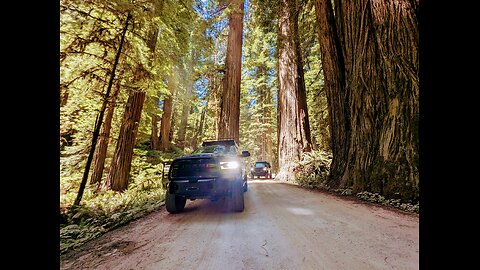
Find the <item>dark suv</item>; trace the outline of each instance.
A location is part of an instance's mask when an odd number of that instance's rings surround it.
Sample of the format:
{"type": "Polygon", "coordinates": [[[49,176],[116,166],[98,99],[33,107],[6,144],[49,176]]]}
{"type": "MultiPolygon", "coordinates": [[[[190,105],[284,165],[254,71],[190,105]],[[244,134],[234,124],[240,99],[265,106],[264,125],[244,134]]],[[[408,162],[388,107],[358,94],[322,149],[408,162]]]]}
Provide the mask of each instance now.
{"type": "Polygon", "coordinates": [[[252,166],[250,174],[251,174],[251,178],[255,178],[255,176],[260,177],[262,176],[266,178],[272,178],[272,174],[271,167],[270,163],[266,161],[258,161],[252,166]]]}
{"type": "Polygon", "coordinates": [[[166,208],[168,212],[173,213],[183,212],[187,199],[209,199],[213,201],[225,197],[232,200],[233,210],[239,212],[244,211],[244,201],[243,194],[248,189],[245,165],[241,158],[250,156],[249,151],[243,151],[239,153],[238,146],[234,140],[204,141],[201,146],[190,155],[180,157],[173,160],[169,169],[166,196],[166,208]]]}

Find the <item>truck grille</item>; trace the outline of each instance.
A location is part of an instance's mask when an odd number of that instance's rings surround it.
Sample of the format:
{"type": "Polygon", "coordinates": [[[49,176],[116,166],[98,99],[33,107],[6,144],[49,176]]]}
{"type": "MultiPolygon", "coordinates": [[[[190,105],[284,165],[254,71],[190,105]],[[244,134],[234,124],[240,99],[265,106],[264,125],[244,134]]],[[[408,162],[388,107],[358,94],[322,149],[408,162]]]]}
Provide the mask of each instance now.
{"type": "Polygon", "coordinates": [[[217,164],[214,159],[208,158],[202,158],[198,159],[192,159],[178,160],[174,162],[171,166],[171,178],[188,178],[192,177],[197,178],[207,178],[216,177],[218,174],[219,168],[217,164]]]}

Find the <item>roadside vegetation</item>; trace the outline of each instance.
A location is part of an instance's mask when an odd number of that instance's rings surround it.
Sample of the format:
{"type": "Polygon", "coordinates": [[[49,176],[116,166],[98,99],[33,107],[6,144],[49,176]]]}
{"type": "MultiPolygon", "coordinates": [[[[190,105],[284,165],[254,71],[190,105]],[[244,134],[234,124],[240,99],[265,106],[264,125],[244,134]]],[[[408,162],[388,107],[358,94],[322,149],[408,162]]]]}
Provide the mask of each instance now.
{"type": "Polygon", "coordinates": [[[306,188],[322,190],[331,192],[341,196],[346,196],[355,197],[363,201],[378,204],[408,212],[419,214],[419,202],[402,200],[401,198],[392,198],[388,199],[378,193],[365,191],[355,192],[350,188],[333,188],[328,183],[328,179],[332,157],[329,153],[322,151],[313,151],[304,155],[304,159],[296,166],[295,171],[297,176],[296,181],[298,185],[306,188]]]}
{"type": "Polygon", "coordinates": [[[164,191],[162,180],[163,162],[169,162],[184,152],[178,149],[170,154],[154,150],[149,150],[141,146],[134,149],[134,157],[132,161],[131,176],[128,189],[122,193],[104,189],[97,190],[95,186],[87,185],[82,202],[79,206],[71,207],[76,196],[82,172],[74,169],[82,164],[76,164],[76,155],[63,154],[60,159],[61,163],[60,192],[60,254],[79,246],[109,231],[119,227],[160,208],[164,203],[164,191]]]}

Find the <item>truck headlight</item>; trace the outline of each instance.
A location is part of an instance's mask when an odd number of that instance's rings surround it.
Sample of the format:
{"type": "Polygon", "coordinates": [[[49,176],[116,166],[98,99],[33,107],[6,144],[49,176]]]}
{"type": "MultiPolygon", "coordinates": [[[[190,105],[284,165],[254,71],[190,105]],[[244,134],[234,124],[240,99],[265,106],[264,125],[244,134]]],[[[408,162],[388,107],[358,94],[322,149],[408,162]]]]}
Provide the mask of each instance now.
{"type": "Polygon", "coordinates": [[[229,169],[235,169],[239,167],[239,162],[235,161],[228,161],[226,162],[220,162],[220,167],[222,170],[229,169]]]}

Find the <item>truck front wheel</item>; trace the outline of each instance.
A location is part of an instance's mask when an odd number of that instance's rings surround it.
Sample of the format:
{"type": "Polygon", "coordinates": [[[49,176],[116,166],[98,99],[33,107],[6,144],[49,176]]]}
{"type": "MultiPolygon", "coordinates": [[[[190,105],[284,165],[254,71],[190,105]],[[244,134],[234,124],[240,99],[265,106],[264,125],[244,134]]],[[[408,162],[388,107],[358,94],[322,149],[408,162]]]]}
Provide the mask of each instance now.
{"type": "Polygon", "coordinates": [[[178,196],[174,194],[171,194],[167,189],[166,194],[165,200],[166,210],[170,213],[178,213],[183,211],[186,203],[186,198],[181,196],[178,196]]]}
{"type": "Polygon", "coordinates": [[[232,196],[232,207],[235,212],[240,212],[244,211],[244,192],[243,185],[241,181],[236,182],[234,185],[232,196]]]}

